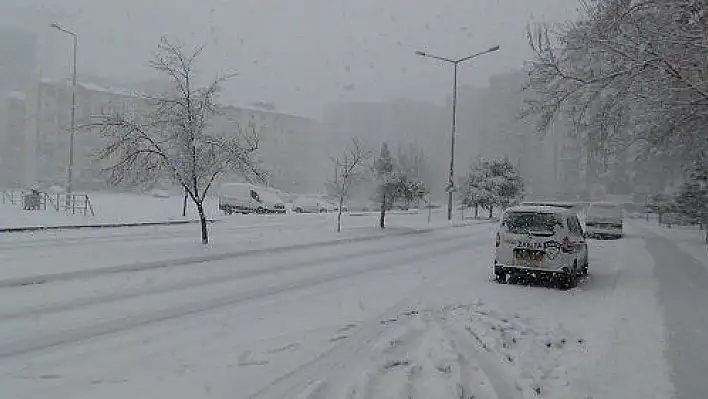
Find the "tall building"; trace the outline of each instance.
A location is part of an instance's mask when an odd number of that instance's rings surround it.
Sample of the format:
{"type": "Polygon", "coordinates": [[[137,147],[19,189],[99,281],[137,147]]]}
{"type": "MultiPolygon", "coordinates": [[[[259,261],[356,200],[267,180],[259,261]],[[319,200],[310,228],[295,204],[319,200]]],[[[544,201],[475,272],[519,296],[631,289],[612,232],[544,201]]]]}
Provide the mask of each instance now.
{"type": "MultiPolygon", "coordinates": [[[[6,98],[3,114],[13,116],[3,125],[10,134],[3,137],[0,159],[4,172],[1,183],[17,185],[64,186],[67,179],[72,85],[70,81],[42,79],[23,92],[16,92],[6,98]]],[[[258,154],[275,187],[288,191],[303,192],[316,189],[322,185],[324,169],[318,161],[327,159],[319,148],[319,125],[313,120],[291,115],[240,107],[224,107],[210,124],[213,133],[226,135],[253,127],[260,137],[258,154]]],[[[76,126],[87,124],[91,115],[116,112],[145,111],[149,105],[143,94],[134,90],[100,85],[80,80],[77,85],[76,102],[76,126]]],[[[74,162],[72,183],[75,190],[97,190],[105,187],[104,165],[96,155],[105,142],[96,130],[77,129],[74,138],[74,162]]]]}
{"type": "Polygon", "coordinates": [[[4,27],[0,27],[0,74],[0,94],[12,91],[22,90],[34,79],[37,69],[38,43],[36,34],[18,28],[4,27]]]}
{"type": "Polygon", "coordinates": [[[240,132],[246,134],[254,132],[259,136],[258,155],[262,165],[269,175],[269,184],[283,191],[306,194],[321,191],[326,177],[326,163],[328,159],[323,152],[323,144],[320,125],[312,119],[249,107],[228,106],[222,109],[213,122],[213,129],[226,135],[240,132]]]}
{"type": "MultiPolygon", "coordinates": [[[[26,184],[37,184],[43,186],[57,185],[62,186],[66,184],[69,159],[69,145],[72,86],[70,80],[56,80],[43,79],[26,89],[25,105],[28,116],[24,125],[24,132],[26,139],[24,180],[26,184]]],[[[99,86],[88,82],[78,82],[76,92],[76,110],[75,114],[76,126],[85,125],[89,120],[89,116],[105,112],[121,111],[136,107],[144,106],[145,102],[139,93],[117,88],[99,86]]],[[[96,156],[103,142],[98,132],[78,128],[74,135],[74,163],[72,181],[75,190],[99,189],[105,187],[105,178],[101,173],[102,165],[96,156]]]]}
{"type": "Polygon", "coordinates": [[[516,164],[525,182],[526,194],[530,197],[543,197],[572,198],[577,197],[584,186],[585,179],[582,146],[574,137],[572,126],[562,121],[555,122],[548,133],[542,134],[536,131],[534,120],[521,118],[525,98],[530,94],[523,91],[526,75],[521,70],[492,76],[484,93],[476,92],[472,105],[463,99],[458,104],[458,113],[468,120],[471,125],[469,129],[476,137],[476,146],[475,150],[477,158],[496,159],[506,157],[516,164]]]}
{"type": "Polygon", "coordinates": [[[19,186],[23,180],[24,160],[21,155],[25,148],[23,124],[29,115],[25,106],[25,95],[21,92],[34,78],[36,73],[38,49],[36,35],[23,29],[4,26],[0,26],[0,172],[0,185],[11,186],[19,186]]]}
{"type": "Polygon", "coordinates": [[[25,165],[25,160],[23,156],[26,150],[27,145],[24,128],[28,117],[28,112],[25,106],[26,98],[22,92],[9,92],[5,97],[2,106],[3,112],[0,113],[0,131],[4,133],[0,137],[0,186],[16,188],[22,187],[24,179],[25,165]]]}

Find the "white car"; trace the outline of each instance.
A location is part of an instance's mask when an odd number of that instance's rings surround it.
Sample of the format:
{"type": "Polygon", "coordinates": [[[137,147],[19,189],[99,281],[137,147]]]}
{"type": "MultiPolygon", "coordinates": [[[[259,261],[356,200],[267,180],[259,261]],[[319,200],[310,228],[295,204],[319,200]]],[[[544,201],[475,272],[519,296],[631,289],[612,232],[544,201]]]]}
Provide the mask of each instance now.
{"type": "Polygon", "coordinates": [[[538,278],[547,277],[560,281],[563,288],[571,288],[577,285],[577,277],[588,273],[588,249],[583,230],[576,213],[565,208],[542,206],[516,206],[506,210],[502,216],[496,236],[496,247],[494,267],[497,282],[506,283],[508,275],[521,274],[538,278]]]}
{"type": "Polygon", "coordinates": [[[265,188],[247,183],[224,183],[219,190],[219,209],[223,211],[227,214],[240,213],[246,214],[251,213],[286,213],[285,203],[275,193],[265,188]]]}
{"type": "Polygon", "coordinates": [[[293,212],[300,213],[324,213],[328,211],[328,205],[314,198],[304,197],[300,197],[293,202],[293,212]]]}
{"type": "Polygon", "coordinates": [[[619,205],[608,203],[591,203],[586,212],[585,223],[587,231],[589,237],[610,237],[619,238],[623,237],[623,212],[619,205]]]}
{"type": "Polygon", "coordinates": [[[260,187],[259,193],[263,209],[266,213],[274,213],[283,214],[287,212],[286,208],[285,203],[275,190],[267,188],[260,187]]]}

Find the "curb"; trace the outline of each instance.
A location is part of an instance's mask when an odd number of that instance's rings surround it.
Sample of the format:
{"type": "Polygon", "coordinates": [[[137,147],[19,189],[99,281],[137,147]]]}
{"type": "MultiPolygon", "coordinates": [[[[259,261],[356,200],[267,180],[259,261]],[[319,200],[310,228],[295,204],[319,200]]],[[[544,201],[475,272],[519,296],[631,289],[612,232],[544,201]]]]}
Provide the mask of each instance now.
{"type": "Polygon", "coordinates": [[[424,234],[443,229],[483,225],[487,223],[474,223],[470,224],[462,224],[416,229],[412,228],[399,232],[358,237],[336,239],[336,240],[299,244],[243,250],[179,259],[148,262],[114,266],[97,269],[80,270],[51,274],[46,274],[0,280],[0,288],[8,288],[42,284],[54,282],[96,277],[106,275],[149,270],[162,268],[186,266],[209,262],[253,256],[268,253],[278,253],[290,251],[333,246],[344,244],[372,241],[392,237],[402,237],[410,235],[424,234]]]}
{"type": "MultiPolygon", "coordinates": [[[[192,224],[200,223],[200,220],[181,220],[177,221],[153,222],[118,223],[104,224],[76,225],[41,226],[10,227],[12,228],[0,228],[0,233],[10,233],[27,232],[51,230],[65,230],[88,229],[111,228],[140,227],[192,224]]],[[[218,220],[210,219],[209,218],[208,223],[214,223],[218,220]]]]}

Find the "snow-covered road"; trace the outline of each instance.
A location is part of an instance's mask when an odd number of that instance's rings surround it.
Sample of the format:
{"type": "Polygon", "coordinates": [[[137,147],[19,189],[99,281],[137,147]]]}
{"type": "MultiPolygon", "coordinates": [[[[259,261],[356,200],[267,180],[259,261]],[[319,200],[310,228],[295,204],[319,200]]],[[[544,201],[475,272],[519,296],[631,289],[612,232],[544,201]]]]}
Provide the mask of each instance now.
{"type": "MultiPolygon", "coordinates": [[[[542,286],[500,285],[491,281],[493,225],[438,229],[321,246],[294,247],[270,253],[258,252],[245,256],[122,273],[108,273],[25,286],[0,288],[0,386],[3,398],[291,398],[534,398],[670,398],[696,392],[680,386],[672,372],[688,366],[706,366],[699,352],[683,365],[671,353],[676,344],[666,335],[666,279],[659,274],[659,256],[679,256],[680,249],[665,244],[662,255],[651,251],[657,237],[642,227],[628,226],[628,238],[616,241],[591,241],[591,276],[570,292],[542,286]]],[[[112,258],[126,237],[118,233],[95,232],[84,241],[78,233],[70,247],[96,253],[94,263],[117,264],[112,258]]],[[[181,228],[157,230],[142,240],[125,240],[129,252],[164,245],[165,251],[182,247],[181,228]]],[[[310,234],[317,240],[314,220],[290,218],[268,220],[263,237],[310,234]]],[[[2,269],[10,258],[29,266],[33,259],[32,240],[53,238],[24,236],[26,246],[13,251],[7,242],[2,269]]],[[[708,336],[693,330],[698,324],[689,324],[679,350],[708,336]]],[[[217,241],[249,231],[215,226],[217,241]]],[[[59,245],[35,250],[69,260],[59,245]]],[[[708,389],[703,378],[689,389],[708,389]]],[[[369,234],[365,222],[352,230],[369,234]]],[[[137,260],[137,253],[128,254],[123,262],[137,260]]],[[[700,273],[690,265],[685,273],[700,273]]],[[[188,250],[173,256],[192,256],[188,250]]],[[[88,258],[77,257],[80,267],[88,258]]]]}

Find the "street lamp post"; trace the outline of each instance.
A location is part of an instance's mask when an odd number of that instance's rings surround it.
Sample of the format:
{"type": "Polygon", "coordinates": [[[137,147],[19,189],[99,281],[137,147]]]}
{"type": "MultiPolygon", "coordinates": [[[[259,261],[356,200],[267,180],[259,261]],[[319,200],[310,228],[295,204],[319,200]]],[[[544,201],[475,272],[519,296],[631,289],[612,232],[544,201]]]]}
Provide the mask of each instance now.
{"type": "Polygon", "coordinates": [[[448,220],[452,220],[454,182],[454,164],[455,152],[456,130],[456,118],[457,96],[457,84],[458,68],[459,64],[479,56],[493,52],[498,51],[500,47],[496,45],[484,51],[459,59],[451,59],[432,55],[422,51],[416,51],[415,54],[420,56],[434,59],[454,65],[453,93],[452,104],[451,150],[449,173],[449,178],[447,190],[448,192],[448,210],[447,214],[448,220]]]}
{"type": "Polygon", "coordinates": [[[49,26],[73,37],[73,55],[72,78],[72,101],[70,117],[69,152],[69,159],[67,171],[67,185],[66,189],[68,194],[72,193],[73,168],[74,164],[74,146],[75,124],[77,80],[77,53],[78,39],[75,33],[64,28],[57,23],[53,23],[49,26]]]}

